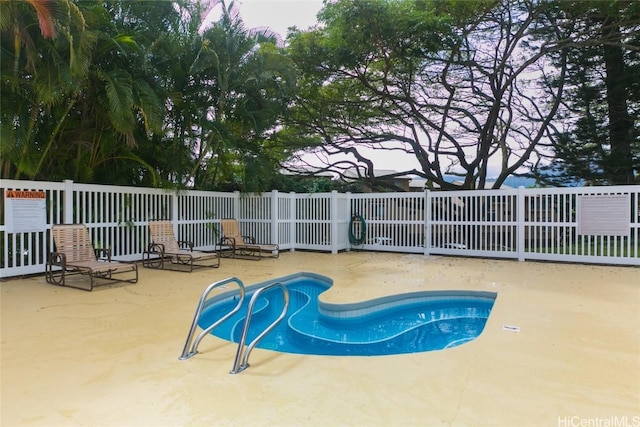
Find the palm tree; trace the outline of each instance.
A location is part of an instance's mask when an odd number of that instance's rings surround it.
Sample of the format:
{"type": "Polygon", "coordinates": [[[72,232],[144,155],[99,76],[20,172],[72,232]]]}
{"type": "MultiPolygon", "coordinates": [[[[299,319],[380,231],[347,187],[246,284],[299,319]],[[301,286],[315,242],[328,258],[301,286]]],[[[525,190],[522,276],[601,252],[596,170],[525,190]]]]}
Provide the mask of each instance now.
{"type": "Polygon", "coordinates": [[[226,9],[222,19],[204,32],[200,31],[201,5],[189,1],[157,2],[123,0],[74,2],[70,0],[34,1],[30,3],[0,1],[0,28],[2,32],[2,74],[0,123],[3,140],[0,150],[0,171],[3,177],[58,180],[69,178],[81,182],[158,185],[162,183],[200,188],[256,189],[269,183],[259,178],[256,171],[274,171],[282,152],[270,139],[286,106],[295,79],[293,64],[281,55],[271,37],[244,29],[241,20],[226,9]],[[39,18],[45,31],[35,24],[39,18]],[[14,35],[20,40],[17,50],[14,35]]]}
{"type": "Polygon", "coordinates": [[[55,114],[63,102],[74,90],[77,81],[86,71],[85,55],[89,43],[82,14],[72,1],[64,0],[46,2],[34,0],[29,2],[0,2],[0,30],[2,34],[2,56],[1,67],[3,78],[0,90],[1,100],[0,131],[3,136],[3,143],[0,149],[0,175],[6,177],[33,176],[37,174],[39,159],[47,155],[47,137],[61,128],[65,116],[55,114]],[[32,25],[37,19],[40,27],[32,25]]]}
{"type": "MultiPolygon", "coordinates": [[[[35,20],[34,11],[19,5],[10,5],[13,25],[2,25],[2,31],[22,35],[20,39],[25,41],[25,55],[3,43],[2,53],[13,60],[3,62],[2,102],[2,151],[2,176],[55,179],[71,178],[87,182],[94,181],[95,173],[102,168],[112,172],[114,162],[133,162],[146,169],[153,169],[133,153],[137,133],[146,137],[145,132],[160,131],[163,117],[161,100],[144,78],[136,78],[131,58],[142,55],[133,37],[121,33],[112,25],[110,16],[100,3],[84,4],[82,11],[71,1],[59,0],[54,8],[44,9],[43,2],[36,2],[40,8],[37,13],[42,22],[47,22],[45,11],[66,8],[66,19],[54,21],[57,35],[49,40],[36,33],[28,23],[35,20]],[[91,31],[85,27],[86,19],[91,21],[91,31]],[[11,71],[4,66],[10,62],[14,64],[11,71]]],[[[113,178],[115,174],[109,173],[105,180],[113,178]]],[[[42,34],[50,35],[48,30],[42,34]]]]}
{"type": "Polygon", "coordinates": [[[270,34],[246,29],[240,17],[233,12],[233,3],[228,7],[221,1],[223,12],[220,20],[204,31],[198,42],[197,54],[190,60],[188,74],[189,82],[184,93],[190,100],[181,104],[195,106],[194,110],[181,116],[190,118],[190,126],[184,127],[183,140],[190,141],[190,149],[194,154],[194,164],[185,179],[198,188],[208,189],[212,188],[239,189],[250,191],[258,190],[269,184],[264,172],[276,170],[278,158],[272,152],[281,153],[281,150],[269,150],[268,135],[273,131],[286,108],[289,94],[296,83],[293,63],[281,54],[275,46],[276,39],[270,34]]]}

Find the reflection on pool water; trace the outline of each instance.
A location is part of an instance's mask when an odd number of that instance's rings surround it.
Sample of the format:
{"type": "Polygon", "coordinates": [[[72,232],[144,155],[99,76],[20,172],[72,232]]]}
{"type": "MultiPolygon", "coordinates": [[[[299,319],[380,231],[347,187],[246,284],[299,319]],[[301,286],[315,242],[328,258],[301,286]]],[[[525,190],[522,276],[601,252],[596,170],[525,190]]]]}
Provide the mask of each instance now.
{"type": "MultiPolygon", "coordinates": [[[[261,340],[257,347],[281,352],[322,355],[388,355],[439,350],[457,346],[473,340],[481,334],[493,306],[497,294],[490,292],[464,291],[425,291],[390,296],[353,304],[328,304],[318,300],[319,295],[331,287],[332,279],[312,273],[299,273],[248,287],[243,309],[212,331],[215,336],[238,343],[243,328],[248,304],[254,292],[265,285],[276,282],[284,283],[289,291],[290,303],[286,317],[278,326],[261,340]]],[[[282,290],[276,287],[261,294],[254,308],[247,343],[251,341],[281,314],[283,303],[282,290]]],[[[231,291],[210,299],[199,321],[199,326],[204,329],[233,309],[237,303],[238,291],[231,291]]]]}

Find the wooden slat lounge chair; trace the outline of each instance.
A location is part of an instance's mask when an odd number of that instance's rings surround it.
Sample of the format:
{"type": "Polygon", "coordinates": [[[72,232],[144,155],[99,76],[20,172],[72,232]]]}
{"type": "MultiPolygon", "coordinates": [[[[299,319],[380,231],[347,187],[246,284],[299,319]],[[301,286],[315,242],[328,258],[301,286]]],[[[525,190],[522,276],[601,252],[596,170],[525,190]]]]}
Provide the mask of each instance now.
{"type": "Polygon", "coordinates": [[[258,244],[253,236],[245,236],[241,234],[239,224],[236,219],[221,219],[221,225],[222,233],[221,246],[231,248],[230,253],[232,257],[254,259],[259,260],[263,257],[268,257],[279,258],[279,246],[276,244],[258,244]]]}
{"type": "Polygon", "coordinates": [[[138,271],[137,264],[133,262],[115,261],[111,260],[111,250],[105,248],[93,249],[88,228],[83,224],[61,224],[52,226],[51,230],[56,250],[50,253],[46,267],[46,281],[53,284],[72,287],[85,290],[92,291],[97,284],[93,279],[104,279],[114,282],[136,283],[138,279],[138,271]],[[80,286],[73,281],[67,281],[66,277],[71,274],[84,274],[89,276],[89,288],[80,286]],[[134,274],[132,278],[124,279],[113,277],[122,273],[134,274]]]}
{"type": "Polygon", "coordinates": [[[178,241],[174,235],[172,221],[155,220],[157,221],[149,221],[149,229],[152,242],[143,255],[143,266],[151,268],[164,269],[170,269],[191,272],[195,268],[202,267],[217,268],[220,264],[220,253],[219,249],[211,252],[193,251],[193,242],[187,241],[178,241]]]}

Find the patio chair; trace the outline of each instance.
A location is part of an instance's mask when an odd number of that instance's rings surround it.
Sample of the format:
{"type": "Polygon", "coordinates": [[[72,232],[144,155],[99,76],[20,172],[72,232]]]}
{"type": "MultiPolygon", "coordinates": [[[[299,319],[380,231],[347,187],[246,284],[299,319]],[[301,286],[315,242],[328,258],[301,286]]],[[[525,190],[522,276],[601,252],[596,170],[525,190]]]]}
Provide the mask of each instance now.
{"type": "Polygon", "coordinates": [[[220,264],[220,254],[219,249],[209,252],[199,251],[193,250],[193,242],[189,241],[178,241],[174,235],[172,221],[160,220],[155,221],[149,221],[149,229],[152,242],[143,254],[143,266],[150,268],[163,269],[168,269],[191,272],[195,268],[217,268],[220,264]]]}
{"type": "Polygon", "coordinates": [[[88,228],[83,224],[60,224],[52,226],[51,230],[56,251],[50,252],[46,266],[46,281],[53,284],[72,287],[90,291],[97,285],[94,279],[104,279],[114,282],[137,283],[138,279],[138,270],[136,262],[115,261],[111,259],[111,250],[106,248],[93,248],[88,228]],[[70,283],[65,279],[71,274],[83,274],[89,276],[89,289],[74,283],[70,283]],[[124,279],[113,277],[122,273],[134,274],[133,278],[124,279]]]}
{"type": "Polygon", "coordinates": [[[230,251],[224,251],[234,258],[243,258],[259,260],[263,257],[268,257],[279,258],[279,246],[276,244],[257,244],[255,237],[241,235],[239,224],[236,219],[222,219],[221,224],[222,232],[221,247],[225,247],[230,248],[230,251]]]}

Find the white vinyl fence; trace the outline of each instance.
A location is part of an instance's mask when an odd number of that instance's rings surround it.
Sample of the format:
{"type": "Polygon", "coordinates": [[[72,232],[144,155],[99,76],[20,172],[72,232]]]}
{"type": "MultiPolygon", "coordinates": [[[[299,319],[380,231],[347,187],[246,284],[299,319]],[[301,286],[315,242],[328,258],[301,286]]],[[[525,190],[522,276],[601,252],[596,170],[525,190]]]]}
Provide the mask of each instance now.
{"type": "Polygon", "coordinates": [[[124,260],[139,260],[149,243],[148,221],[156,219],[172,219],[178,239],[193,241],[197,248],[213,249],[219,240],[219,221],[224,218],[238,218],[243,234],[255,236],[259,243],[278,243],[282,250],[313,250],[337,253],[344,250],[361,250],[488,257],[609,264],[640,265],[640,186],[489,190],[445,192],[352,194],[330,193],[302,194],[277,192],[250,194],[195,191],[176,191],[130,187],[30,181],[0,180],[2,211],[0,218],[0,255],[1,278],[44,272],[48,254],[53,248],[50,226],[59,223],[84,223],[91,230],[94,246],[111,247],[114,258],[124,260]]]}

